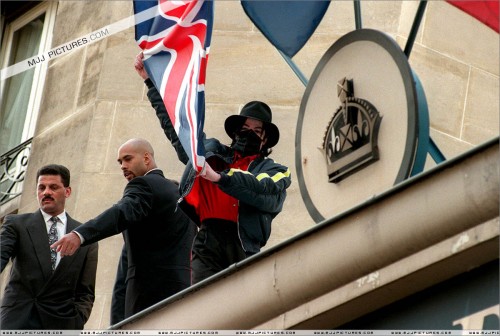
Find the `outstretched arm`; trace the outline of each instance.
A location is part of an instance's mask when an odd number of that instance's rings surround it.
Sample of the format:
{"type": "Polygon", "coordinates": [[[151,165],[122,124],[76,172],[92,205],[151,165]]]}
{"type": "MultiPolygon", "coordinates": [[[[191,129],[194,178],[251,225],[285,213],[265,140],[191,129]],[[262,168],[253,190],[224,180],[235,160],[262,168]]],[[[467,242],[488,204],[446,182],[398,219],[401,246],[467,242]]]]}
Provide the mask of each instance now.
{"type": "Polygon", "coordinates": [[[4,270],[10,259],[16,256],[16,252],[18,244],[18,234],[11,220],[10,221],[10,216],[6,216],[3,224],[0,229],[0,242],[1,250],[0,248],[1,255],[0,270],[0,274],[4,270]]]}
{"type": "Polygon", "coordinates": [[[174,148],[180,161],[185,164],[189,163],[189,158],[184,149],[179,139],[163,102],[163,99],[146,72],[143,61],[144,57],[143,53],[141,51],[136,57],[134,64],[135,70],[144,81],[148,88],[147,96],[152,106],[155,110],[161,126],[166,136],[174,148]]]}
{"type": "Polygon", "coordinates": [[[76,232],[71,232],[66,234],[58,240],[58,241],[51,245],[51,249],[56,249],[57,252],[60,252],[61,257],[73,255],[80,247],[82,242],[80,238],[76,232]]]}
{"type": "Polygon", "coordinates": [[[152,188],[144,178],[140,177],[136,177],[129,182],[126,187],[122,199],[96,217],[79,226],[73,231],[65,235],[50,247],[56,249],[56,251],[61,252],[61,256],[72,255],[82,244],[87,245],[117,234],[140,222],[150,214],[153,204],[153,195],[152,188]],[[80,234],[84,240],[83,243],[80,239],[80,234]]]}

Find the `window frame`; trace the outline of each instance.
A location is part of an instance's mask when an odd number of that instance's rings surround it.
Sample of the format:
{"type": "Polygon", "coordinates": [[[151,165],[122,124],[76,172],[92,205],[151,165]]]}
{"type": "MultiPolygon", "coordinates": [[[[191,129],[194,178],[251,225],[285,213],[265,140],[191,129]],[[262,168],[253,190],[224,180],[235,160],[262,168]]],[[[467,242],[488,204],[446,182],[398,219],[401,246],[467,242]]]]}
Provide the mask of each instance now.
{"type": "MultiPolygon", "coordinates": [[[[42,31],[38,53],[41,54],[50,49],[52,42],[53,31],[55,23],[58,1],[43,2],[28,10],[23,14],[9,22],[3,15],[0,22],[2,29],[1,34],[2,46],[0,52],[0,61],[1,68],[5,68],[10,65],[9,63],[11,55],[14,33],[41,15],[45,13],[44,24],[42,31]]],[[[48,66],[48,62],[41,62],[35,67],[26,116],[22,133],[20,144],[33,137],[35,130],[40,108],[48,66]]],[[[4,100],[4,89],[5,85],[0,85],[0,101],[4,100]]]]}

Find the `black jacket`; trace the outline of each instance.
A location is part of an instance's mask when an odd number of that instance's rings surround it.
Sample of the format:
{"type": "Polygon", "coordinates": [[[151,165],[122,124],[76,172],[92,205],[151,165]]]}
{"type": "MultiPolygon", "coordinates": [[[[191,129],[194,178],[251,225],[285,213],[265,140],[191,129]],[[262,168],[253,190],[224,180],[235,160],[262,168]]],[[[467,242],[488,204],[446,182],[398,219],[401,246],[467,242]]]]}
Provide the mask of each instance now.
{"type": "Polygon", "coordinates": [[[128,182],[120,201],[94,219],[87,222],[75,230],[82,235],[85,240],[84,245],[91,243],[122,232],[124,237],[128,260],[125,317],[130,316],[191,285],[190,272],[190,252],[196,229],[193,223],[189,219],[177,206],[178,194],[177,185],[164,177],[162,171],[157,169],[151,171],[144,176],[136,177],[128,182]]]}
{"type": "MultiPolygon", "coordinates": [[[[61,329],[78,330],[83,328],[89,317],[93,306],[95,295],[95,282],[98,257],[98,244],[92,244],[80,249],[73,255],[62,258],[54,272],[51,268],[50,250],[46,224],[40,211],[28,214],[6,216],[0,232],[1,262],[2,272],[11,258],[13,262],[10,277],[5,289],[1,307],[1,319],[0,326],[3,330],[12,329],[49,329],[56,330],[61,329]]],[[[70,232],[81,224],[67,215],[67,225],[66,232],[70,232]]]]}
{"type": "MultiPolygon", "coordinates": [[[[250,174],[234,169],[227,170],[221,173],[221,179],[218,184],[219,188],[224,192],[239,200],[238,227],[239,236],[243,247],[247,253],[252,254],[259,252],[261,247],[266,244],[271,232],[271,222],[282,209],[286,196],[286,189],[291,185],[291,174],[289,168],[275,162],[267,157],[259,157],[250,163],[248,170],[250,174]]],[[[187,165],[180,182],[181,206],[188,213],[195,223],[200,224],[199,219],[183,199],[190,191],[196,177],[196,172],[191,163],[187,164],[189,160],[176,134],[160,95],[149,78],[145,82],[149,89],[147,95],[156,113],[164,132],[176,151],[180,161],[187,165]]],[[[224,160],[228,164],[232,162],[235,153],[232,148],[222,144],[217,139],[211,138],[204,141],[207,162],[216,159],[224,160]]]]}

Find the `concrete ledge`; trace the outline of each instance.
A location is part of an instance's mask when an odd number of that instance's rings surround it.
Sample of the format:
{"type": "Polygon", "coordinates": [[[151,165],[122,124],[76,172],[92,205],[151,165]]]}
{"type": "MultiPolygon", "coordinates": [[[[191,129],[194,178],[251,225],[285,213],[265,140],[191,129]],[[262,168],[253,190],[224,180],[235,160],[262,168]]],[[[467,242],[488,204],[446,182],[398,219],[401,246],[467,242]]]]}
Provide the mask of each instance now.
{"type": "Polygon", "coordinates": [[[357,280],[366,275],[381,269],[488,221],[493,220],[499,216],[499,180],[498,139],[494,139],[458,157],[404,182],[364,203],[323,223],[277,246],[244,261],[115,325],[111,329],[234,329],[252,329],[283,314],[357,280]]]}
{"type": "Polygon", "coordinates": [[[256,329],[297,329],[301,330],[316,329],[328,329],[335,328],[417,292],[492,261],[498,259],[499,243],[499,217],[468,230],[372,273],[366,275],[350,283],[281,315],[255,328],[256,329]]]}

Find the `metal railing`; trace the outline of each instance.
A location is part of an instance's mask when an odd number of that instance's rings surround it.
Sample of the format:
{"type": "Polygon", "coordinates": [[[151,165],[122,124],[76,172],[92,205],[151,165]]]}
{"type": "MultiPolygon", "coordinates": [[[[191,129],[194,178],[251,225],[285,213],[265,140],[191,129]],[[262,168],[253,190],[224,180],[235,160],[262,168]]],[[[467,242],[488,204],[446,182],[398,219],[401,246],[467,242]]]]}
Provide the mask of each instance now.
{"type": "Polygon", "coordinates": [[[31,138],[16,147],[1,155],[0,158],[0,205],[4,204],[16,197],[22,194],[22,188],[28,163],[31,148],[32,138],[31,138]]]}

